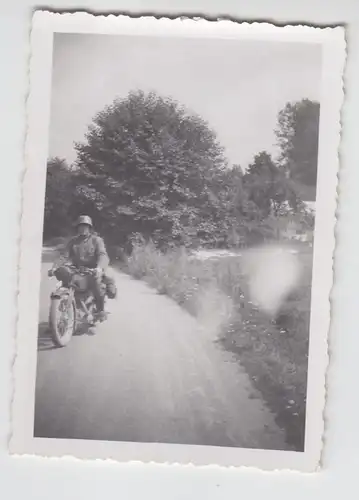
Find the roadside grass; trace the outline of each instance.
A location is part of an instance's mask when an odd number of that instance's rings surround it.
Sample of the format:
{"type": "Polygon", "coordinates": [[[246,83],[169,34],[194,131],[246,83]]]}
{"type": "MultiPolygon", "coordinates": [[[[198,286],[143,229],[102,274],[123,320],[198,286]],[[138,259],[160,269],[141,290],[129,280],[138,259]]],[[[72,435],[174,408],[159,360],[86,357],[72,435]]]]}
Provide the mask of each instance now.
{"type": "Polygon", "coordinates": [[[248,286],[243,260],[240,255],[201,260],[193,257],[185,249],[177,249],[162,253],[151,243],[135,245],[130,256],[125,259],[123,270],[135,278],[143,280],[160,293],[168,295],[202,323],[213,339],[223,348],[234,353],[251,378],[254,385],[261,393],[271,410],[275,413],[278,425],[285,430],[288,445],[294,450],[303,451],[304,445],[306,394],[312,261],[312,249],[304,245],[299,246],[299,254],[304,270],[300,284],[282,306],[280,312],[273,318],[262,312],[249,300],[248,286]]]}

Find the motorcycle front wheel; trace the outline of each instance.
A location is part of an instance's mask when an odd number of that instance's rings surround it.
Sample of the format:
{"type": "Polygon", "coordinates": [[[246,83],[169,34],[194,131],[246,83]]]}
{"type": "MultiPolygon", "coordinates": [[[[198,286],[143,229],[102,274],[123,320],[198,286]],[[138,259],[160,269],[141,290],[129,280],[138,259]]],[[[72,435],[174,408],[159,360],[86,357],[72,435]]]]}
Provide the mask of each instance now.
{"type": "Polygon", "coordinates": [[[60,298],[53,298],[50,306],[49,323],[52,340],[57,347],[64,347],[69,343],[76,329],[76,306],[73,300],[69,300],[68,297],[62,297],[60,298]]]}

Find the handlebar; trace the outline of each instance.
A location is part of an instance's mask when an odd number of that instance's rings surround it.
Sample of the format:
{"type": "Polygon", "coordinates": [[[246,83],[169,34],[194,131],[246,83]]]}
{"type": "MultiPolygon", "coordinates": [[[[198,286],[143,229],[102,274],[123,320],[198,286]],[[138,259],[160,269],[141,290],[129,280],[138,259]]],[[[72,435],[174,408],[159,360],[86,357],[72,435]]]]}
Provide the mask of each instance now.
{"type": "Polygon", "coordinates": [[[85,275],[92,275],[96,274],[97,270],[93,268],[89,268],[84,266],[76,267],[78,266],[70,265],[72,266],[67,266],[71,269],[80,274],[85,275]]]}
{"type": "MultiPolygon", "coordinates": [[[[70,264],[65,266],[75,272],[84,276],[87,275],[96,275],[98,269],[90,268],[83,266],[78,267],[70,264]]],[[[54,274],[58,268],[54,267],[48,271],[48,275],[49,277],[54,276],[54,274]]]]}

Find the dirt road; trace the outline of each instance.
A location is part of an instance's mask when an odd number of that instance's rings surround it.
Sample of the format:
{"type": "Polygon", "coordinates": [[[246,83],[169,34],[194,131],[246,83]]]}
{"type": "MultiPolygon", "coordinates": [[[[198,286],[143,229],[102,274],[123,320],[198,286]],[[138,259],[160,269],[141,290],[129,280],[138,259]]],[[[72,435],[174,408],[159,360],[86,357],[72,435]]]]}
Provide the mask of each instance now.
{"type": "Polygon", "coordinates": [[[247,375],[230,355],[224,352],[217,343],[198,327],[197,322],[170,299],[159,295],[144,284],[114,270],[118,288],[118,299],[108,302],[109,320],[98,326],[95,336],[86,334],[74,337],[69,345],[62,349],[54,348],[46,332],[46,321],[48,316],[49,296],[56,280],[47,278],[48,263],[42,265],[42,279],[35,417],[35,437],[178,443],[259,448],[286,449],[284,433],[274,422],[274,418],[258,394],[254,392],[247,375]]]}

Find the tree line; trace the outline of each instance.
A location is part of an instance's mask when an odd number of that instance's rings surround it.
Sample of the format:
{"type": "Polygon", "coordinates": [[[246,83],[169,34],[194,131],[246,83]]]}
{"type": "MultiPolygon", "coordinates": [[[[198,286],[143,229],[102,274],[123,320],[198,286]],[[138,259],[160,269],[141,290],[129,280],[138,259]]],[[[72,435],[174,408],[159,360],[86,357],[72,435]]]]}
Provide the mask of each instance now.
{"type": "Polygon", "coordinates": [[[278,116],[276,134],[280,155],[275,161],[266,151],[259,152],[245,171],[238,165],[230,165],[215,133],[203,119],[174,100],[151,92],[134,91],[125,98],[116,100],[96,115],[88,128],[84,141],[75,144],[77,159],[71,166],[62,158],[49,158],[47,166],[44,230],[44,240],[70,234],[73,219],[84,212],[92,217],[97,228],[111,247],[124,248],[135,234],[140,234],[145,240],[150,238],[161,248],[172,245],[219,247],[245,246],[267,238],[272,239],[288,218],[306,226],[313,226],[313,220],[304,209],[303,201],[314,201],[317,172],[319,117],[319,103],[307,99],[287,104],[278,116]]]}

